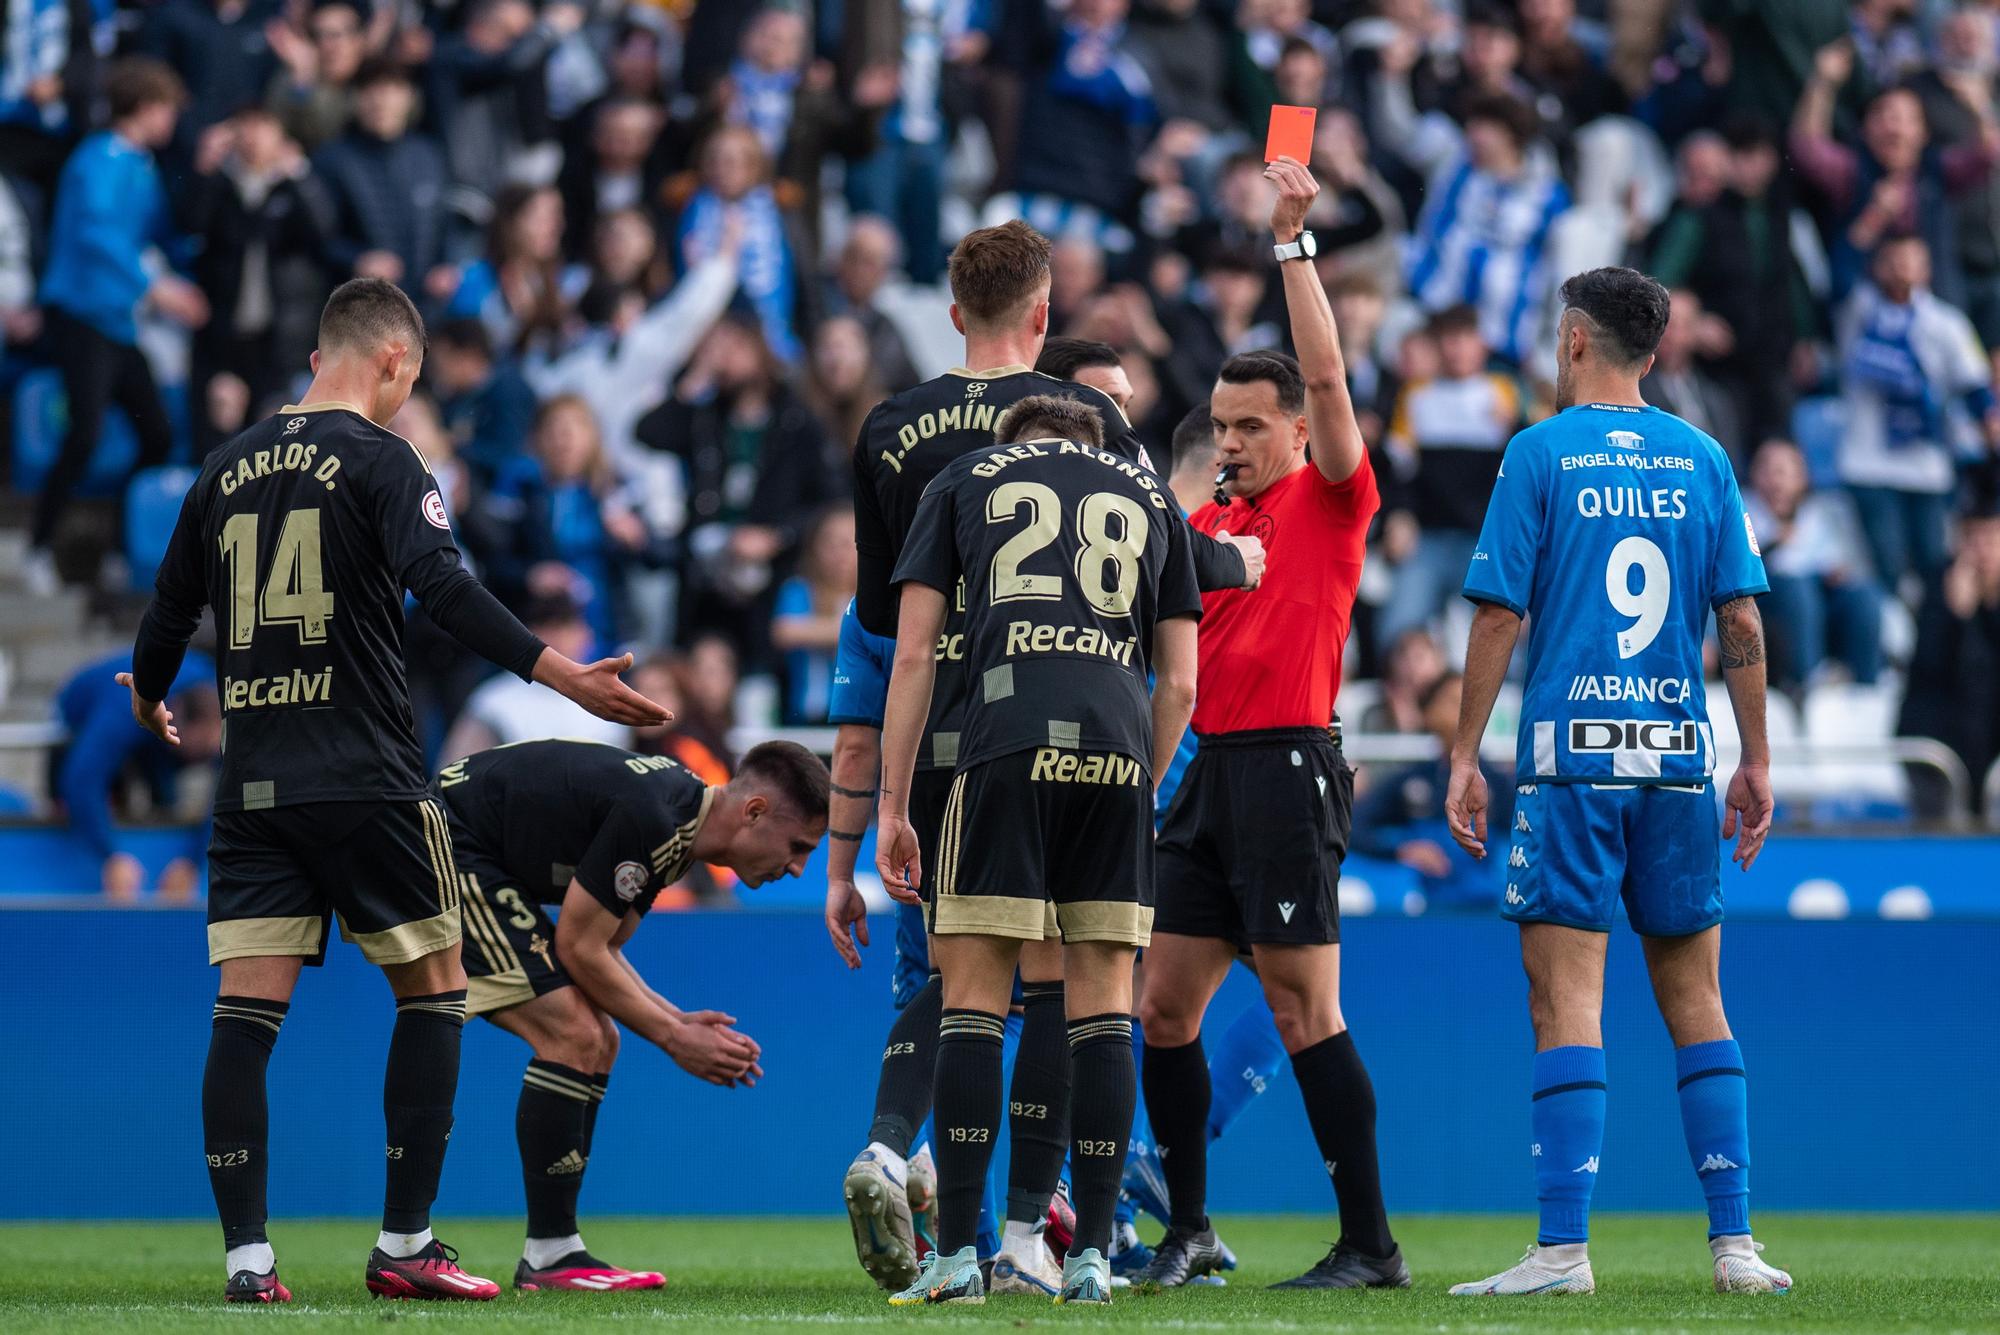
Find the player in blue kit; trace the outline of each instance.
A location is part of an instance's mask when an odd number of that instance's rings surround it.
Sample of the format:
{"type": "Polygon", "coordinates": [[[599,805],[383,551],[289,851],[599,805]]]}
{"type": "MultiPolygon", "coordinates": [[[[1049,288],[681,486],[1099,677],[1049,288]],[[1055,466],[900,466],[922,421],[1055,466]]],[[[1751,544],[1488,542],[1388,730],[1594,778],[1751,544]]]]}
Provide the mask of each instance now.
{"type": "Polygon", "coordinates": [[[1446,813],[1455,839],[1477,858],[1485,856],[1487,792],[1476,751],[1525,617],[1532,620],[1518,747],[1518,796],[1502,915],[1519,924],[1536,1041],[1531,1125],[1540,1219],[1538,1242],[1509,1270],[1450,1290],[1459,1296],[1592,1292],[1595,1284],[1586,1250],[1589,1202],[1600,1165],[1607,1092],[1600,1016],[1607,940],[1620,899],[1643,944],[1658,1006],[1674,1043],[1685,1144],[1707,1200],[1714,1283],[1719,1292],[1787,1292],[1791,1277],[1761,1261],[1749,1223],[1746,1065],[1725,1017],[1719,988],[1720,842],[1735,837],[1734,860],[1749,869],[1772,822],[1763,631],[1754,596],[1768,589],[1758,546],[1727,456],[1714,439],[1643,401],[1638,388],[1669,317],[1669,295],[1656,281],[1627,268],[1600,268],[1568,279],[1558,337],[1557,413],[1510,441],[1463,591],[1478,607],[1470,639],[1446,813]],[[1720,818],[1711,790],[1714,746],[1702,679],[1704,630],[1714,609],[1724,678],[1741,733],[1741,757],[1720,818]]]}

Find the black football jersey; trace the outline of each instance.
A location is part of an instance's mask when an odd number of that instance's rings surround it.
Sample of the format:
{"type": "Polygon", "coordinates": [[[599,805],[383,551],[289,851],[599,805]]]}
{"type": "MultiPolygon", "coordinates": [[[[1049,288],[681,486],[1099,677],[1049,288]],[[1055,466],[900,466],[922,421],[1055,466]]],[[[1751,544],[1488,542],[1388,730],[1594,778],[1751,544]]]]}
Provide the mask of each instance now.
{"type": "Polygon", "coordinates": [[[956,761],[961,767],[1027,749],[1080,750],[1129,756],[1150,774],[1152,748],[1149,674],[1154,625],[1161,619],[1202,614],[1189,535],[1175,500],[1147,467],[1108,451],[1056,439],[993,446],[948,464],[925,492],[894,575],[896,582],[916,581],[964,599],[960,625],[964,699],[956,761]]]}
{"type": "Polygon", "coordinates": [[[532,901],[560,905],[573,878],[610,913],[648,912],[660,890],[684,877],[692,864],[694,842],[713,801],[713,790],[678,762],[588,741],[542,740],[497,747],[451,763],[440,772],[437,782],[460,863],[486,861],[497,865],[532,901]]]}
{"type": "MultiPolygon", "coordinates": [[[[1030,396],[1058,394],[1085,402],[1102,416],[1108,450],[1150,469],[1151,460],[1115,402],[1095,388],[1060,380],[1017,365],[977,373],[960,367],[883,401],[866,417],[854,455],[856,538],[858,558],[856,616],[870,633],[895,636],[898,604],[892,576],[927,486],[952,460],[993,447],[996,421],[1010,406],[1030,396]]],[[[932,709],[917,767],[952,769],[962,710],[962,599],[949,590],[947,626],[940,640],[932,709]]]]}
{"type": "Polygon", "coordinates": [[[414,728],[402,650],[405,573],[443,552],[458,560],[444,503],[422,457],[411,444],[346,405],[317,404],[287,408],[211,452],[185,500],[156,582],[162,597],[189,609],[205,604],[215,610],[217,682],[224,714],[224,747],[215,808],[225,813],[320,801],[419,799],[430,783],[414,728]]]}

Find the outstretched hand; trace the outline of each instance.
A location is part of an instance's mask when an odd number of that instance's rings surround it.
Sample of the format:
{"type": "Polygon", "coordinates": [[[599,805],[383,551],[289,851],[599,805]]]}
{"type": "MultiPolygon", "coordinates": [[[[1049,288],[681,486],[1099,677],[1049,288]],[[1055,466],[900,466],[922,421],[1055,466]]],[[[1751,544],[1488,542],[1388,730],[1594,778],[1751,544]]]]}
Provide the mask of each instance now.
{"type": "Polygon", "coordinates": [[[117,673],[116,681],[130,690],[132,712],[136,722],[163,742],[177,747],[180,743],[178,732],[172,722],[173,716],[162,701],[149,701],[140,696],[134,684],[133,675],[129,672],[117,673]]]}
{"type": "Polygon", "coordinates": [[[673,720],[672,713],[626,685],[618,675],[632,667],[634,660],[630,653],[583,665],[548,650],[536,667],[535,677],[599,718],[633,727],[655,726],[673,720]],[[543,663],[555,660],[545,675],[543,663]]]}

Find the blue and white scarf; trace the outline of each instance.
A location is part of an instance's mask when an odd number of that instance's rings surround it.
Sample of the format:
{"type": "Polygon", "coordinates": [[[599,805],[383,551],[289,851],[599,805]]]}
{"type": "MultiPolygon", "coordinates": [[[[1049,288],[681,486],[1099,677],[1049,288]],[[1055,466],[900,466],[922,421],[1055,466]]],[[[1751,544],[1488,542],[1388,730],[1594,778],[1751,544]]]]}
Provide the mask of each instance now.
{"type": "Polygon", "coordinates": [[[679,241],[684,265],[698,258],[716,254],[720,247],[724,220],[732,209],[743,218],[744,230],[739,266],[739,289],[755,311],[773,352],[788,364],[797,362],[802,350],[791,324],[797,290],[794,263],[781,215],[770,187],[761,185],[730,205],[706,187],[693,195],[682,217],[679,241]]]}
{"type": "Polygon", "coordinates": [[[1873,302],[1846,355],[1847,374],[1871,388],[1883,401],[1886,442],[1893,449],[1942,439],[1943,405],[1917,353],[1912,335],[1918,309],[1914,302],[1898,304],[1883,300],[1873,302]]]}
{"type": "Polygon", "coordinates": [[[781,151],[793,113],[796,90],[801,79],[798,71],[767,72],[741,58],[732,64],[730,76],[736,94],[728,113],[730,122],[749,126],[757,135],[768,155],[775,159],[781,151]]]}

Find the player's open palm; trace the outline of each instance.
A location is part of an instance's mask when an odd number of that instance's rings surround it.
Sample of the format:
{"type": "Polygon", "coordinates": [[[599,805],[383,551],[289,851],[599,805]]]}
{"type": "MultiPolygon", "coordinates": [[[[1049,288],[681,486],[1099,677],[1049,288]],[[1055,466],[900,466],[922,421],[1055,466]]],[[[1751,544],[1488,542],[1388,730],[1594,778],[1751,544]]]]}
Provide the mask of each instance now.
{"type": "Polygon", "coordinates": [[[918,889],[921,882],[919,859],[920,850],[916,833],[906,818],[884,813],[879,819],[877,851],[877,869],[890,896],[901,903],[918,904],[922,902],[918,889]]]}
{"type": "Polygon", "coordinates": [[[1484,775],[1476,762],[1468,765],[1454,760],[1445,803],[1447,823],[1454,840],[1475,859],[1484,859],[1487,832],[1488,786],[1484,775]]]}
{"type": "Polygon", "coordinates": [[[825,922],[835,949],[850,969],[860,969],[862,962],[857,946],[866,947],[869,943],[866,902],[852,880],[830,879],[825,912],[825,922]]]}
{"type": "Polygon", "coordinates": [[[633,666],[633,656],[628,653],[615,658],[606,658],[587,665],[574,664],[551,683],[556,689],[592,714],[609,721],[635,727],[655,726],[670,721],[673,714],[625,684],[618,675],[633,666]]]}
{"type": "Polygon", "coordinates": [[[1726,841],[1734,837],[1736,844],[1731,859],[1748,871],[1759,854],[1772,824],[1774,804],[1768,771],[1760,767],[1743,766],[1738,769],[1727,787],[1722,837],[1726,841]]]}
{"type": "Polygon", "coordinates": [[[127,671],[116,675],[116,681],[131,690],[131,705],[135,721],[159,739],[171,745],[178,746],[180,741],[177,730],[172,723],[172,715],[162,701],[146,701],[138,693],[133,685],[133,675],[127,671]]]}

